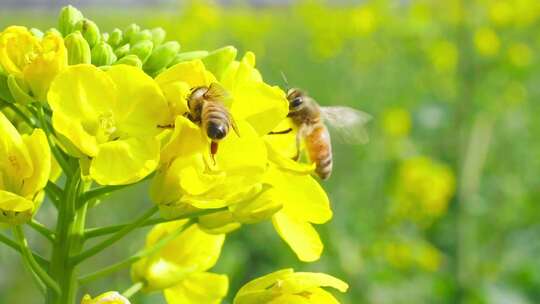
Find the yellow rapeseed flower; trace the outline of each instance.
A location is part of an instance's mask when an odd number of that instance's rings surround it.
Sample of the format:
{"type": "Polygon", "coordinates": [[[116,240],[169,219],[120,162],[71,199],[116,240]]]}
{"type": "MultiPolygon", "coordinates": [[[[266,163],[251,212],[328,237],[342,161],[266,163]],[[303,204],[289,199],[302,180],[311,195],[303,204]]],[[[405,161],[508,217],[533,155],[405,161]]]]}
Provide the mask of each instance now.
{"type": "Polygon", "coordinates": [[[284,269],[256,279],[243,286],[238,292],[234,300],[233,304],[286,304],[290,303],[301,304],[334,304],[339,303],[332,294],[320,287],[332,287],[342,292],[346,292],[348,288],[347,283],[329,275],[322,273],[298,272],[295,273],[293,269],[284,269]]]}
{"type": "Polygon", "coordinates": [[[34,212],[37,208],[42,199],[42,190],[45,186],[49,178],[51,171],[51,154],[45,134],[41,129],[36,129],[29,135],[25,135],[21,136],[15,128],[4,115],[0,113],[0,215],[0,223],[15,224],[20,224],[29,220],[34,212]]]}
{"type": "Polygon", "coordinates": [[[53,111],[52,122],[57,133],[66,138],[73,147],[70,151],[80,156],[83,161],[89,160],[89,175],[98,183],[104,185],[116,185],[133,183],[150,174],[158,165],[160,152],[160,143],[156,136],[161,132],[160,125],[164,124],[169,115],[166,101],[158,85],[140,69],[125,65],[115,65],[105,72],[92,65],[71,65],[53,81],[48,96],[49,103],[53,111]]]}
{"type": "Polygon", "coordinates": [[[121,295],[117,292],[113,291],[109,292],[107,292],[97,297],[92,299],[90,295],[85,295],[82,300],[80,304],[130,304],[129,300],[121,295]]]}
{"type": "Polygon", "coordinates": [[[383,129],[386,135],[392,138],[400,138],[408,136],[410,132],[412,123],[410,113],[404,108],[399,108],[395,107],[397,108],[386,109],[383,115],[383,129]]]}
{"type": "Polygon", "coordinates": [[[263,137],[287,116],[288,107],[284,92],[263,82],[259,72],[254,68],[255,60],[252,53],[248,53],[241,61],[230,61],[222,71],[215,71],[222,76],[219,80],[205,66],[202,61],[196,60],[179,63],[159,75],[156,79],[168,100],[174,120],[175,129],[165,142],[161,155],[161,166],[152,185],[151,193],[154,201],[164,208],[181,210],[187,206],[205,209],[224,207],[241,200],[244,193],[251,192],[254,187],[261,187],[260,183],[267,166],[267,152],[263,137]],[[201,86],[207,86],[215,82],[220,82],[230,95],[232,99],[226,104],[239,130],[240,136],[232,131],[220,142],[214,165],[210,159],[209,140],[204,130],[183,116],[188,111],[187,100],[192,89],[201,86]]]}
{"type": "Polygon", "coordinates": [[[477,52],[481,55],[487,57],[492,57],[498,54],[500,47],[501,42],[498,35],[493,29],[489,28],[480,28],[476,30],[474,37],[474,41],[477,52]]]}
{"type": "Polygon", "coordinates": [[[508,56],[510,61],[514,66],[521,67],[526,67],[530,65],[533,57],[533,52],[527,44],[523,43],[515,43],[510,46],[508,50],[508,56]]]}
{"type": "Polygon", "coordinates": [[[33,95],[40,101],[45,102],[48,89],[53,80],[67,65],[67,52],[62,37],[52,32],[47,34],[41,39],[34,36],[27,28],[20,26],[10,26],[0,33],[0,64],[5,72],[14,76],[18,79],[24,80],[28,85],[33,95]]]}
{"type": "MultiPolygon", "coordinates": [[[[168,303],[196,304],[217,303],[226,295],[228,288],[228,281],[227,276],[205,272],[215,265],[220,254],[225,238],[224,234],[209,234],[200,229],[197,225],[191,225],[156,253],[135,263],[132,268],[132,277],[135,282],[141,282],[145,284],[144,291],[152,291],[163,290],[168,303]]],[[[179,229],[184,229],[185,220],[156,225],[147,236],[146,248],[152,247],[161,240],[179,229]]]]}

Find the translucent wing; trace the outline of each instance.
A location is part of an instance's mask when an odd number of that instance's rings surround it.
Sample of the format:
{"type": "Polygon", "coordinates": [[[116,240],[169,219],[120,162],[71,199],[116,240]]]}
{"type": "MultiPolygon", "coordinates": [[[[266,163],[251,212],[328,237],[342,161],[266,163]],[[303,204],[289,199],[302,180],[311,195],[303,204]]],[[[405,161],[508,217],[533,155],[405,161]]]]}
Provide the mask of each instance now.
{"type": "Polygon", "coordinates": [[[339,106],[332,106],[330,107],[321,107],[321,114],[326,124],[334,130],[345,143],[352,144],[365,144],[370,140],[365,125],[373,118],[369,114],[349,107],[339,106]]]}
{"type": "Polygon", "coordinates": [[[222,102],[225,106],[230,107],[232,101],[232,97],[228,92],[223,86],[216,82],[212,82],[208,88],[207,92],[205,93],[205,97],[211,100],[216,101],[222,102]]]}

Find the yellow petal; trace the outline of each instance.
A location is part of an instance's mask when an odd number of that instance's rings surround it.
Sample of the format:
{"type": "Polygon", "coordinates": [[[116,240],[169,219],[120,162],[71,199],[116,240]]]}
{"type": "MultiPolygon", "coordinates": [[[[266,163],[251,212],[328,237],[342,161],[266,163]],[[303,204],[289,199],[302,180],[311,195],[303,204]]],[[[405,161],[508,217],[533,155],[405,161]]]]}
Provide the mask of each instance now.
{"type": "Polygon", "coordinates": [[[113,115],[115,118],[119,135],[124,138],[134,136],[138,137],[145,136],[155,136],[162,130],[157,126],[165,124],[169,116],[167,103],[157,83],[140,69],[132,66],[124,65],[119,65],[114,65],[106,72],[116,85],[118,91],[117,102],[113,110],[113,115]]]}
{"type": "Polygon", "coordinates": [[[201,86],[207,86],[217,79],[207,72],[202,61],[198,59],[189,61],[179,63],[171,67],[157,76],[156,81],[163,90],[166,91],[166,86],[173,84],[179,81],[187,83],[190,88],[201,86]]]}
{"type": "Polygon", "coordinates": [[[164,95],[168,103],[171,113],[173,117],[181,116],[185,113],[189,112],[187,103],[187,99],[190,94],[190,89],[189,85],[185,82],[180,81],[176,81],[171,83],[167,85],[161,86],[164,95]]]}
{"type": "MultiPolygon", "coordinates": [[[[279,147],[277,147],[267,141],[266,144],[268,152],[268,157],[271,162],[280,169],[290,171],[291,173],[310,174],[314,171],[316,167],[315,163],[308,164],[299,162],[294,160],[290,157],[284,156],[284,152],[287,153],[287,151],[275,149],[279,147]]],[[[265,137],[276,136],[282,136],[281,134],[279,135],[268,135],[265,137]]],[[[296,155],[296,152],[293,154],[296,155]]]]}
{"type": "Polygon", "coordinates": [[[309,298],[301,295],[286,294],[278,297],[266,303],[271,304],[314,304],[314,303],[310,297],[309,298]]]}
{"type": "Polygon", "coordinates": [[[170,138],[169,142],[163,147],[161,155],[161,163],[169,163],[174,158],[178,156],[189,157],[194,154],[208,151],[208,141],[204,136],[199,127],[188,119],[182,116],[177,116],[175,123],[175,128],[173,133],[170,138]]]}
{"type": "Polygon", "coordinates": [[[0,112],[0,169],[3,175],[3,182],[5,189],[16,191],[19,191],[22,184],[22,179],[30,177],[33,173],[34,169],[30,156],[23,141],[21,136],[4,114],[0,112]]]}
{"type": "Polygon", "coordinates": [[[90,167],[90,176],[98,183],[102,185],[120,185],[133,183],[142,179],[155,170],[159,161],[159,149],[160,151],[159,141],[153,137],[147,138],[132,138],[108,142],[99,146],[99,152],[92,161],[90,167]]]}
{"type": "Polygon", "coordinates": [[[275,214],[272,221],[276,230],[281,237],[292,249],[300,260],[306,262],[310,262],[318,260],[323,250],[323,245],[316,230],[312,226],[310,223],[296,220],[290,217],[282,210],[275,214]]]}
{"type": "Polygon", "coordinates": [[[105,132],[110,132],[111,127],[114,127],[114,117],[111,110],[116,103],[116,86],[108,75],[93,65],[75,65],[68,68],[57,76],[51,85],[48,96],[49,103],[53,111],[52,120],[55,130],[63,135],[68,139],[82,152],[90,156],[96,156],[98,148],[96,136],[105,132]]]}
{"type": "Polygon", "coordinates": [[[31,219],[34,208],[34,203],[31,201],[8,191],[0,190],[0,223],[6,223],[12,225],[16,225],[21,224],[27,222],[31,219]]]}
{"type": "Polygon", "coordinates": [[[301,293],[303,291],[310,290],[319,287],[331,287],[336,289],[342,292],[346,292],[348,288],[348,284],[334,277],[327,274],[322,273],[302,272],[297,272],[283,277],[282,280],[281,285],[279,289],[283,292],[291,294],[301,293]]]}
{"type": "Polygon", "coordinates": [[[27,28],[20,26],[10,26],[0,33],[0,64],[5,72],[15,75],[17,77],[22,78],[22,71],[28,63],[28,59],[39,47],[39,42],[37,38],[33,36],[27,28]]]}
{"type": "Polygon", "coordinates": [[[68,64],[67,51],[64,45],[63,39],[59,35],[52,33],[48,33],[40,43],[40,51],[30,64],[29,64],[23,69],[24,78],[29,85],[32,91],[39,101],[46,102],[47,93],[52,81],[60,72],[66,68],[68,64]]]}
{"type": "Polygon", "coordinates": [[[33,175],[24,180],[24,185],[21,190],[20,195],[31,198],[37,193],[44,188],[48,181],[51,174],[52,157],[45,133],[40,129],[34,129],[34,132],[29,136],[24,136],[23,139],[29,153],[29,157],[32,161],[34,169],[33,171],[33,175]]]}
{"type": "Polygon", "coordinates": [[[301,221],[321,224],[330,220],[332,216],[332,212],[327,194],[325,192],[315,179],[309,175],[292,173],[274,168],[270,167],[265,178],[266,182],[273,186],[276,192],[277,199],[281,200],[283,207],[282,212],[286,213],[288,217],[297,221],[301,221]]]}
{"type": "Polygon", "coordinates": [[[226,295],[228,290],[228,279],[226,275],[222,275],[210,273],[197,273],[190,276],[174,287],[164,290],[164,295],[168,304],[219,304],[226,295]]]}

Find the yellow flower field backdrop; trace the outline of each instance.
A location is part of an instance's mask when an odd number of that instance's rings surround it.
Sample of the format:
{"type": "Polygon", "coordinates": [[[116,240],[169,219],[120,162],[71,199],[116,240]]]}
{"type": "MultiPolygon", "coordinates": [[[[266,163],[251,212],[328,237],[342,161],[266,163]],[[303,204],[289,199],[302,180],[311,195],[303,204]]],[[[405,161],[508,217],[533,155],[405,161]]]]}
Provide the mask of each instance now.
{"type": "MultiPolygon", "coordinates": [[[[94,157],[87,164],[88,174],[105,186],[141,180],[164,161],[174,163],[175,172],[158,171],[152,180],[116,192],[96,206],[88,216],[88,227],[129,223],[153,202],[170,202],[180,197],[194,206],[228,206],[247,183],[268,182],[273,188],[266,198],[279,197],[283,205],[265,203],[263,211],[256,203],[201,217],[198,223],[176,223],[187,227],[177,240],[129,268],[80,287],[87,304],[109,290],[123,291],[132,284],[131,278],[146,277],[146,291],[166,289],[145,297],[134,295],[131,303],[183,303],[169,300],[200,296],[206,301],[224,296],[227,303],[255,303],[271,291],[260,289],[253,280],[286,282],[270,286],[284,293],[275,303],[287,303],[309,288],[322,303],[332,303],[328,293],[345,303],[540,303],[540,177],[540,64],[540,4],[533,0],[413,0],[409,1],[376,0],[341,3],[302,0],[289,5],[254,5],[239,0],[225,6],[209,1],[184,1],[165,7],[78,7],[113,38],[115,26],[125,31],[133,22],[150,29],[160,26],[167,31],[167,41],[176,40],[182,52],[212,50],[233,44],[238,50],[238,65],[225,71],[216,63],[193,61],[159,74],[155,82],[139,70],[121,66],[104,71],[88,66],[75,75],[92,79],[93,91],[114,96],[124,120],[112,121],[108,112],[100,112],[99,97],[80,101],[85,117],[68,100],[77,78],[67,72],[51,84],[51,73],[66,67],[69,59],[51,35],[40,40],[16,27],[17,41],[0,58],[1,64],[26,82],[35,97],[48,90],[54,128],[79,152],[94,157]],[[368,125],[370,143],[361,146],[348,145],[333,132],[334,171],[330,179],[321,183],[328,196],[305,175],[294,175],[276,166],[264,171],[263,159],[276,157],[261,138],[279,122],[281,92],[273,87],[300,86],[323,105],[347,105],[370,113],[374,118],[368,125]],[[132,130],[137,127],[172,123],[159,108],[146,106],[141,95],[174,105],[178,115],[186,106],[174,98],[217,79],[236,98],[230,109],[237,116],[241,137],[232,134],[220,147],[216,160],[235,180],[206,175],[196,125],[178,116],[170,141],[158,143],[153,130],[132,130]],[[131,166],[112,175],[100,170],[100,162],[120,162],[114,159],[101,160],[98,154],[107,149],[129,153],[133,147],[138,147],[131,166]],[[300,235],[317,238],[316,228],[325,247],[321,259],[313,263],[324,249],[297,241],[300,235]],[[167,280],[189,265],[194,272],[172,287],[167,280]],[[263,105],[275,105],[253,113],[245,106],[253,95],[263,105]],[[76,118],[97,126],[92,134],[73,128],[76,118]],[[175,192],[166,191],[168,183],[181,179],[190,181],[175,192]],[[239,170],[252,172],[253,180],[245,181],[234,174],[239,170]],[[188,69],[192,79],[181,79],[186,86],[171,85],[188,69]],[[200,295],[193,291],[193,286],[207,286],[211,293],[200,295]],[[193,138],[189,148],[174,138],[193,138]],[[135,110],[122,107],[126,102],[140,104],[135,110]],[[22,50],[31,55],[19,58],[11,55],[22,50]],[[326,273],[335,277],[318,277],[310,272],[326,273]],[[130,80],[139,86],[121,89],[130,80]],[[242,68],[250,77],[237,76],[242,68]],[[202,248],[185,247],[191,242],[202,248]],[[254,66],[265,76],[263,81],[254,66]]],[[[21,221],[39,205],[45,181],[57,179],[58,165],[34,154],[48,145],[40,130],[20,137],[8,120],[20,130],[25,123],[6,108],[0,118],[4,153],[17,155],[28,168],[1,167],[2,196],[15,199],[21,221]],[[16,189],[14,170],[23,170],[31,183],[24,189],[16,189]],[[42,167],[40,176],[33,174],[30,168],[42,167]]],[[[15,252],[0,246],[0,303],[41,303],[40,295],[15,252]]],[[[174,229],[166,224],[137,231],[83,265],[81,272],[91,273],[166,238],[174,229]]],[[[45,30],[57,24],[57,10],[0,10],[0,29],[16,24],[45,30]]],[[[40,222],[52,226],[55,213],[52,204],[44,203],[37,217],[40,222]]],[[[28,239],[38,253],[48,257],[50,252],[40,235],[29,232],[28,239]]],[[[149,64],[144,71],[150,74],[161,72],[149,64]]],[[[272,146],[286,149],[276,139],[272,146]]],[[[1,39],[16,39],[5,34],[1,39]]]]}

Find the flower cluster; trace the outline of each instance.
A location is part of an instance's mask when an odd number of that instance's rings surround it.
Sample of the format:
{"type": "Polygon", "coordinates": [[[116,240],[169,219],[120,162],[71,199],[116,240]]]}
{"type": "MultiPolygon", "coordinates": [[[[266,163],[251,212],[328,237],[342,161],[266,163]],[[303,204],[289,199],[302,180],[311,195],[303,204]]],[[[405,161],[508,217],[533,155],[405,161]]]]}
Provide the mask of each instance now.
{"type": "MultiPolygon", "coordinates": [[[[148,236],[145,248],[132,260],[132,279],[146,292],[163,291],[168,303],[218,303],[228,292],[228,276],[207,272],[216,264],[227,234],[243,225],[271,220],[277,232],[303,262],[317,261],[323,252],[323,244],[313,225],[327,223],[332,217],[328,196],[311,174],[315,166],[291,160],[291,147],[295,146],[295,131],[282,136],[268,134],[288,126],[295,129],[287,117],[289,106],[284,90],[265,82],[255,66],[255,55],[249,51],[237,60],[237,50],[230,46],[215,50],[179,53],[180,47],[176,41],[165,41],[165,32],[159,28],[148,30],[132,24],[124,31],[116,29],[109,33],[101,33],[97,25],[69,5],[61,10],[58,30],[41,31],[18,26],[9,27],[0,33],[1,101],[4,106],[0,115],[0,131],[3,139],[0,143],[0,223],[17,226],[29,222],[43,200],[45,190],[60,211],[51,266],[51,278],[32,258],[32,254],[26,255],[38,276],[64,302],[74,292],[59,285],[65,281],[63,275],[72,270],[63,268],[62,259],[69,258],[71,267],[97,252],[99,245],[84,252],[84,218],[92,195],[111,191],[150,178],[150,197],[161,213],[163,223],[154,227],[148,236]],[[193,96],[199,88],[218,89],[223,93],[216,99],[205,103],[218,103],[220,123],[227,132],[219,141],[211,138],[207,126],[213,118],[192,108],[193,96]],[[53,167],[61,167],[66,178],[65,189],[53,183],[58,174],[53,167]]],[[[234,303],[290,303],[336,303],[335,299],[319,286],[330,286],[345,292],[345,283],[324,274],[295,273],[284,270],[253,281],[240,290],[234,303]]],[[[81,303],[128,303],[126,296],[110,292],[93,299],[86,295],[81,303]]],[[[20,228],[14,228],[18,235],[24,237],[20,228]]],[[[130,228],[143,224],[137,221],[130,228]]]]}

